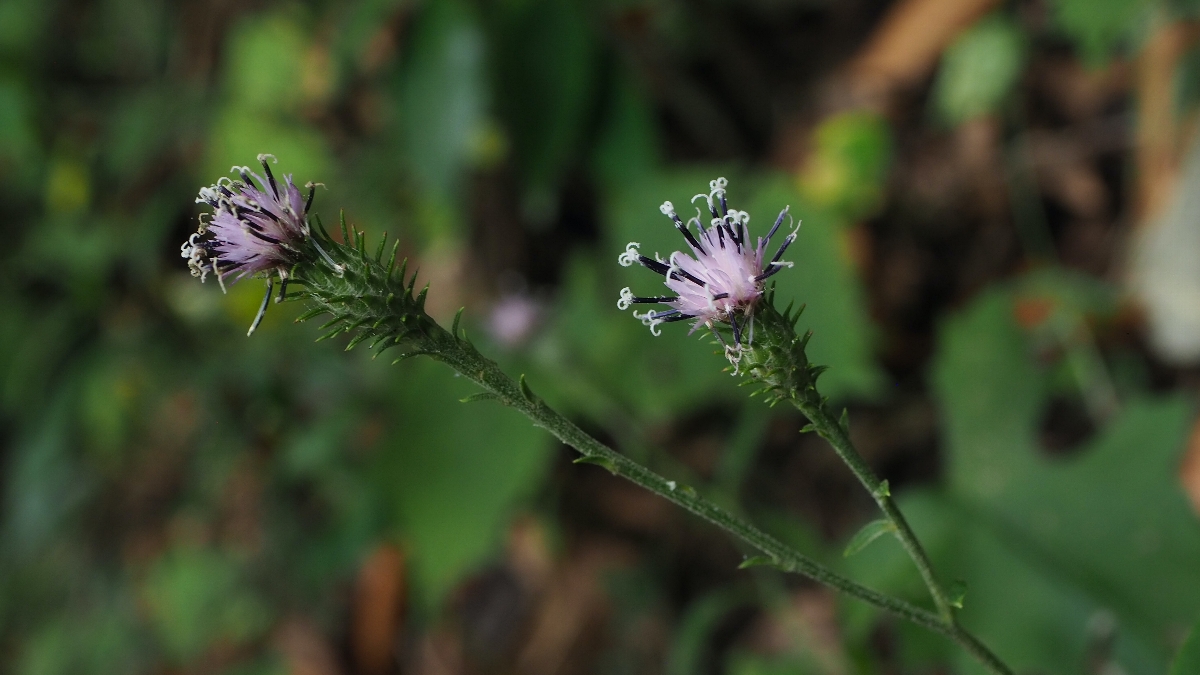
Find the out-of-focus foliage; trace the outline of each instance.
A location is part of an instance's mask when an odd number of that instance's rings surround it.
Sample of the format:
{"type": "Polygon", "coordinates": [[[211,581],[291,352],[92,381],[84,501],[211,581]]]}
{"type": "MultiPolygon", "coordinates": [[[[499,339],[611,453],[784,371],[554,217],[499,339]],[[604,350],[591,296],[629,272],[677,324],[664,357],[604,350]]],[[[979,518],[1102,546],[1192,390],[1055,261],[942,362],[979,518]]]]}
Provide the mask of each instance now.
{"type": "Polygon", "coordinates": [[[977,116],[993,112],[1007,100],[1020,74],[1024,59],[1024,37],[1017,25],[1000,14],[983,20],[961,35],[943,56],[934,93],[939,113],[952,123],[957,124],[977,116]]]}
{"type": "Polygon", "coordinates": [[[1184,673],[1193,672],[1200,668],[1200,631],[1194,625],[1187,638],[1172,662],[1170,675],[1180,675],[1184,673]]]}
{"type": "Polygon", "coordinates": [[[891,141],[888,126],[878,115],[861,112],[851,112],[834,116],[823,122],[814,132],[814,148],[807,167],[799,177],[799,187],[817,206],[837,212],[852,220],[871,215],[880,205],[883,183],[888,167],[891,141]]]}
{"type": "MultiPolygon", "coordinates": [[[[709,336],[673,323],[658,338],[615,304],[621,287],[658,294],[660,277],[615,262],[629,240],[667,256],[684,242],[657,206],[670,199],[680,211],[718,175],[730,178],[730,205],[752,212],[751,236],[765,234],[783,207],[801,228],[775,281],[779,299],[807,305],[798,327],[813,330],[809,357],[827,366],[821,392],[850,407],[855,441],[896,490],[947,579],[966,579],[964,621],[1017,668],[1064,672],[1163,673],[1200,607],[1200,527],[1179,485],[1178,466],[1193,410],[1194,372],[1164,366],[1141,340],[1142,321],[1112,281],[1133,217],[1139,118],[1134,63],[1151,30],[1197,15],[1194,1],[1050,0],[1003,5],[924,60],[939,67],[887,101],[864,101],[844,66],[871,43],[886,8],[869,1],[731,3],[423,0],[215,2],[211,0],[0,0],[0,671],[29,675],[84,673],[371,674],[402,672],[869,674],[924,667],[972,673],[963,655],[939,637],[893,623],[770,569],[736,570],[744,552],[724,536],[590,466],[574,466],[545,433],[491,402],[458,403],[473,391],[434,362],[371,360],[292,322],[302,308],[274,303],[252,339],[243,335],[263,299],[261,280],[221,288],[189,277],[178,247],[197,226],[196,189],[269,151],[298,183],[320,182],[314,208],[335,231],[340,211],[375,238],[386,230],[430,287],[429,310],[442,321],[466,304],[464,326],[481,349],[604,441],[749,517],[784,540],[870,584],[922,599],[911,571],[886,535],[846,560],[845,543],[874,513],[851,479],[793,413],[746,399],[709,336]]],[[[1182,50],[1171,113],[1186,121],[1196,108],[1194,51],[1182,50]]]]}
{"type": "MultiPolygon", "coordinates": [[[[941,491],[908,494],[902,504],[946,578],[969,579],[962,620],[1002,653],[1012,654],[1017,669],[1065,670],[1084,660],[1089,635],[1077,627],[1112,633],[1112,657],[1140,672],[1163,672],[1173,637],[1186,627],[1200,601],[1200,589],[1188,581],[1194,561],[1200,554],[1200,530],[1172,472],[1193,406],[1179,399],[1131,399],[1078,458],[1050,459],[1039,452],[1035,435],[1038,413],[1046,401],[1047,373],[1030,358],[1030,345],[1014,319],[1015,293],[997,290],[982,297],[964,313],[948,321],[942,332],[942,355],[935,369],[939,400],[945,415],[948,456],[947,484],[941,491]],[[1006,619],[1016,612],[1024,618],[1019,623],[1006,619]]],[[[918,592],[921,586],[894,541],[856,559],[860,572],[897,591],[918,592]]],[[[943,646],[914,633],[911,645],[928,649],[918,660],[945,651],[943,646]]],[[[951,654],[968,673],[974,666],[951,654]]]]}

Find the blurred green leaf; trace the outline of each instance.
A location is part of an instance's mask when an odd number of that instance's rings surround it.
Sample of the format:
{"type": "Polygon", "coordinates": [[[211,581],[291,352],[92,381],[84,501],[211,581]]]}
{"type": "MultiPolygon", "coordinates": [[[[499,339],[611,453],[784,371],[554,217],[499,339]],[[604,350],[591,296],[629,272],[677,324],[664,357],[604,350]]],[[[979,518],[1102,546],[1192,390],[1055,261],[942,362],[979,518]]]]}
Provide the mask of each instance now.
{"type": "MultiPolygon", "coordinates": [[[[305,53],[309,38],[292,14],[277,11],[263,15],[251,15],[241,21],[229,38],[229,65],[226,71],[226,79],[229,97],[238,108],[262,112],[285,111],[294,108],[303,98],[302,82],[305,53]]],[[[263,149],[257,152],[276,151],[263,149]]]]}
{"type": "Polygon", "coordinates": [[[730,675],[815,675],[826,671],[810,656],[798,654],[775,656],[768,656],[735,649],[728,658],[727,671],[730,675]]]}
{"type": "Polygon", "coordinates": [[[596,39],[586,19],[585,4],[574,0],[528,0],[520,2],[497,3],[494,7],[494,82],[497,108],[512,135],[518,163],[531,187],[536,190],[553,190],[583,139],[582,135],[594,101],[598,59],[596,39]]]}
{"type": "Polygon", "coordinates": [[[724,587],[709,593],[691,602],[684,611],[677,628],[665,668],[667,675],[693,675],[704,670],[704,666],[712,657],[712,637],[719,624],[732,610],[755,601],[754,595],[741,587],[724,587]]]}
{"type": "Polygon", "coordinates": [[[379,448],[372,479],[393,507],[404,541],[412,550],[414,572],[425,603],[439,603],[452,584],[485,559],[505,536],[505,527],[516,503],[528,495],[543,474],[553,440],[517,413],[505,407],[490,405],[463,406],[458,400],[477,390],[473,385],[456,377],[447,367],[427,359],[411,359],[393,374],[399,386],[393,403],[396,427],[392,439],[379,448]]]}
{"type": "Polygon", "coordinates": [[[212,549],[202,548],[176,547],[158,560],[143,583],[142,592],[154,627],[166,654],[175,662],[188,662],[221,641],[237,645],[260,637],[269,626],[271,616],[268,608],[246,583],[238,566],[228,555],[212,549]]]}
{"type": "Polygon", "coordinates": [[[118,605],[70,613],[53,620],[44,625],[23,647],[16,675],[92,675],[100,673],[138,673],[144,665],[139,657],[140,643],[134,620],[127,608],[118,605]]]}
{"type": "Polygon", "coordinates": [[[1157,4],[1150,0],[1053,0],[1051,3],[1057,23],[1075,43],[1085,61],[1094,66],[1103,65],[1119,47],[1125,46],[1137,37],[1147,24],[1149,11],[1157,4]]]}
{"type": "Polygon", "coordinates": [[[485,50],[482,31],[471,7],[456,0],[430,3],[420,15],[415,29],[410,60],[403,66],[398,83],[398,128],[404,164],[418,180],[421,188],[433,192],[435,198],[448,199],[454,195],[460,175],[480,134],[485,132],[484,110],[487,102],[484,76],[485,50]]]}
{"type": "MultiPolygon", "coordinates": [[[[27,86],[17,78],[0,73],[0,178],[5,179],[7,185],[20,189],[27,189],[32,185],[40,163],[42,152],[38,142],[33,99],[27,86]]],[[[5,21],[0,16],[0,26],[5,21]]]]}
{"type": "MultiPolygon", "coordinates": [[[[905,494],[901,503],[944,578],[963,578],[970,584],[971,599],[961,614],[966,625],[1018,670],[1038,669],[1059,672],[1081,667],[1087,645],[1089,616],[1112,611],[1118,623],[1115,659],[1129,672],[1163,672],[1171,636],[1191,620],[1200,601],[1200,590],[1193,582],[1195,561],[1200,558],[1200,529],[1175,478],[1175,467],[1193,405],[1182,399],[1132,400],[1089,446],[1070,458],[1053,460],[1038,453],[1034,432],[1044,399],[1044,375],[1035,364],[1013,316],[1013,295],[1007,290],[990,291],[943,327],[941,349],[934,372],[937,394],[946,416],[948,485],[944,492],[905,494]]],[[[870,583],[921,599],[920,584],[898,545],[888,542],[849,562],[870,583]]],[[[906,639],[916,660],[953,660],[966,672],[982,672],[949,643],[913,631],[906,639]]]]}
{"type": "Polygon", "coordinates": [[[891,159],[891,131],[886,121],[877,114],[859,111],[836,114],[821,122],[813,134],[814,147],[803,170],[797,178],[801,193],[814,205],[830,211],[848,221],[855,221],[873,214],[882,203],[885,182],[891,159]]]}
{"type": "Polygon", "coordinates": [[[1200,672],[1200,620],[1191,629],[1187,637],[1174,658],[1169,675],[1192,675],[1200,672]]]}
{"type": "Polygon", "coordinates": [[[1005,15],[997,14],[981,20],[964,33],[943,53],[942,61],[935,85],[934,97],[939,113],[952,124],[959,124],[975,117],[994,112],[1005,103],[1017,81],[1024,64],[1025,39],[1019,26],[1005,15]]]}
{"type": "Polygon", "coordinates": [[[31,51],[34,46],[42,44],[40,39],[57,3],[47,0],[6,0],[0,3],[0,56],[15,56],[25,51],[31,51]]]}

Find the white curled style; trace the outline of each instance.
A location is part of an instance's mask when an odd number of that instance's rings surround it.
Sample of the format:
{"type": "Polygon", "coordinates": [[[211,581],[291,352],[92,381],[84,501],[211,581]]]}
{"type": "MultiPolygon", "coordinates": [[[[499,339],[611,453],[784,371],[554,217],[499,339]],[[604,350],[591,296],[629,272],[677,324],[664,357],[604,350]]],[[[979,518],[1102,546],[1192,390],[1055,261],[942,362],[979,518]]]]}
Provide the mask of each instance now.
{"type": "Polygon", "coordinates": [[[618,256],[618,262],[621,266],[628,267],[638,262],[640,255],[639,251],[640,245],[638,242],[631,242],[627,244],[626,251],[618,256]]]}
{"type": "Polygon", "coordinates": [[[661,331],[656,327],[665,322],[663,319],[655,317],[655,311],[648,310],[642,314],[638,314],[635,310],[633,317],[639,320],[650,329],[651,334],[657,337],[661,335],[661,331]]]}
{"type": "Polygon", "coordinates": [[[633,295],[630,287],[626,287],[620,290],[620,297],[617,303],[618,308],[623,311],[629,309],[633,301],[633,295]]]}

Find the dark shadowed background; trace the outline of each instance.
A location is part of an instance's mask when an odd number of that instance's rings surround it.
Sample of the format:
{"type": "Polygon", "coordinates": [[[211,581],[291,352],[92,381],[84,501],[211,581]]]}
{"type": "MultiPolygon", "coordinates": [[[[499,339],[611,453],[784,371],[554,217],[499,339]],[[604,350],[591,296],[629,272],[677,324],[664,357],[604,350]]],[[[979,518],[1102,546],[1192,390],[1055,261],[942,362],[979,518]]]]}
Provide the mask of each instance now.
{"type": "Polygon", "coordinates": [[[275,171],[326,184],[313,206],[329,225],[343,212],[373,238],[388,231],[430,285],[429,311],[443,321],[465,305],[465,325],[480,348],[597,436],[869,585],[925,603],[919,580],[896,545],[883,539],[848,559],[841,552],[874,505],[797,413],[748,400],[708,341],[672,324],[657,338],[615,304],[621,287],[656,295],[655,275],[615,264],[627,241],[667,254],[683,242],[657,205],[683,205],[719,175],[759,235],[786,204],[804,222],[777,287],[780,299],[803,304],[824,393],[849,408],[854,440],[898,496],[947,581],[965,580],[963,621],[1021,673],[1162,674],[1200,611],[1200,428],[1192,432],[1200,380],[1200,25],[1194,0],[369,0],[301,3],[258,0],[0,0],[0,671],[21,674],[435,675],[500,674],[830,675],[978,673],[956,646],[794,577],[763,569],[736,570],[746,552],[719,531],[573,457],[517,413],[489,403],[458,403],[474,390],[436,363],[343,352],[345,338],[315,344],[316,325],[293,325],[300,303],[273,306],[256,335],[244,336],[264,289],[255,279],[221,290],[190,277],[178,248],[197,225],[196,190],[264,152],[278,156],[275,171]]]}

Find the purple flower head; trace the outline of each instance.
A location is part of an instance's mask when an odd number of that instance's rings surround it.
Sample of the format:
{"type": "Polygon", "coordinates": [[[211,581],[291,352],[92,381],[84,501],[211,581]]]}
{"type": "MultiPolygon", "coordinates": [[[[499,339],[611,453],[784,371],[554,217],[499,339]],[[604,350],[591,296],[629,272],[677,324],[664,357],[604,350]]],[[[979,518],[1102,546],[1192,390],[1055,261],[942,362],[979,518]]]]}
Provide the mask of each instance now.
{"type": "Polygon", "coordinates": [[[710,193],[697,195],[691,200],[705,199],[711,218],[707,228],[702,225],[700,209],[685,225],[669,200],[660,207],[687,241],[691,254],[675,250],[665,262],[656,254],[654,260],[640,253],[638,242],[630,242],[618,259],[620,265],[629,266],[638,263],[665,277],[665,284],[675,295],[636,297],[628,287],[621,290],[618,307],[623,310],[634,304],[663,304],[670,309],[633,314],[657,336],[659,324],[693,319],[692,332],[704,325],[724,342],[715,326],[719,323],[729,324],[733,334],[733,344],[726,344],[726,354],[735,365],[743,345],[751,342],[754,306],[763,295],[765,280],[792,263],[780,260],[786,249],[796,238],[799,225],[788,235],[770,260],[766,260],[766,250],[788,213],[788,208],[783,209],[766,237],[759,237],[752,247],[749,242],[749,213],[728,209],[726,197],[726,178],[710,181],[710,193]]]}
{"type": "Polygon", "coordinates": [[[200,190],[196,202],[208,205],[214,209],[208,220],[201,214],[199,229],[181,246],[181,256],[187,259],[192,275],[204,280],[212,272],[224,291],[227,277],[231,283],[261,273],[267,277],[267,292],[249,333],[253,333],[264,315],[273,287],[273,277],[278,276],[281,281],[280,301],[284,296],[290,268],[300,260],[301,246],[309,242],[332,264],[328,257],[311,237],[307,218],[317,184],[309,183],[306,198],[293,183],[291,175],[284,176],[282,184],[277,181],[270,168],[268,160],[276,161],[273,155],[259,154],[258,159],[262,166],[265,177],[252,172],[246,167],[231,167],[241,180],[222,177],[213,185],[200,190]]]}
{"type": "Polygon", "coordinates": [[[247,276],[275,271],[285,278],[288,269],[294,262],[298,244],[308,236],[307,214],[313,195],[313,185],[309,183],[309,194],[307,200],[293,183],[290,175],[285,176],[282,185],[277,182],[269,167],[268,159],[275,160],[272,155],[258,155],[266,177],[251,172],[247,167],[234,167],[230,170],[239,174],[241,181],[222,176],[215,185],[201,189],[195,202],[210,205],[214,210],[207,223],[202,214],[200,228],[181,247],[182,256],[187,259],[193,275],[204,281],[211,271],[223,288],[227,276],[233,283],[247,276]]]}

